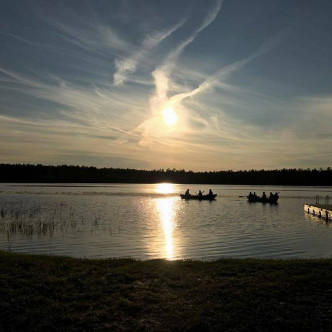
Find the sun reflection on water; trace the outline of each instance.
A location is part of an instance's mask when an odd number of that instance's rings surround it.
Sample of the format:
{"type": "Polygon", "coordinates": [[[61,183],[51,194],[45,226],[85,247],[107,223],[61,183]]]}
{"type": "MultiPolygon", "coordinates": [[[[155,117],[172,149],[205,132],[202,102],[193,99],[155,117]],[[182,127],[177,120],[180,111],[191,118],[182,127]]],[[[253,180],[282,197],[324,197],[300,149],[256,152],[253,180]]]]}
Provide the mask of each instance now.
{"type": "Polygon", "coordinates": [[[174,259],[173,233],[174,225],[175,209],[175,202],[174,198],[169,198],[165,199],[156,199],[156,207],[159,214],[160,219],[162,228],[164,233],[165,243],[164,256],[168,259],[174,259]]]}
{"type": "Polygon", "coordinates": [[[161,194],[166,194],[175,193],[175,185],[171,183],[160,183],[156,184],[156,190],[155,188],[156,193],[161,194]]]}
{"type": "MultiPolygon", "coordinates": [[[[165,243],[164,252],[162,256],[170,260],[174,259],[173,231],[175,226],[174,217],[175,219],[176,213],[175,208],[176,198],[171,197],[169,198],[162,198],[156,199],[156,208],[161,224],[164,235],[164,241],[165,243]]],[[[161,183],[157,184],[156,191],[158,193],[167,194],[175,192],[175,185],[170,183],[161,183]]]]}

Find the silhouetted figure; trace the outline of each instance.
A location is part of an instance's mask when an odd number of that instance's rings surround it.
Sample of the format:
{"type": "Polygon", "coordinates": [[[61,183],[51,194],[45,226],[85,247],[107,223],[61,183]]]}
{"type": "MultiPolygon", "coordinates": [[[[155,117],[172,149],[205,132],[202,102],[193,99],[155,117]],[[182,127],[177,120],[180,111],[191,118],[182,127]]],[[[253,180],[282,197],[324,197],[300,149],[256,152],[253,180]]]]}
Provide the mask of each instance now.
{"type": "Polygon", "coordinates": [[[209,190],[209,195],[212,196],[213,194],[212,190],[210,188],[209,190]]]}
{"type": "Polygon", "coordinates": [[[267,193],[263,192],[262,199],[265,200],[266,200],[266,194],[267,193]]]}
{"type": "Polygon", "coordinates": [[[271,192],[270,191],[269,199],[274,199],[274,194],[271,192]]]}
{"type": "Polygon", "coordinates": [[[253,195],[256,199],[257,196],[255,191],[253,195]]]}
{"type": "Polygon", "coordinates": [[[189,190],[188,188],[185,193],[185,196],[189,196],[190,195],[189,190]]]}
{"type": "Polygon", "coordinates": [[[200,197],[202,197],[202,191],[200,189],[198,195],[200,197]]]}
{"type": "Polygon", "coordinates": [[[248,196],[249,198],[249,199],[253,197],[254,196],[251,191],[248,196]]]}

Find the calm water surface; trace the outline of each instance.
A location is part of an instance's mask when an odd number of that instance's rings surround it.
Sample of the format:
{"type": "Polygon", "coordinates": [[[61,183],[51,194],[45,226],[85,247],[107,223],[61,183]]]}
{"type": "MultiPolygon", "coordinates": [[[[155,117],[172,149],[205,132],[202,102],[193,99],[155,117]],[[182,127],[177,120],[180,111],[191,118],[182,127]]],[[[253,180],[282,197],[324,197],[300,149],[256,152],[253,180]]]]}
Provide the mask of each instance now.
{"type": "Polygon", "coordinates": [[[0,184],[0,248],[16,252],[38,253],[82,257],[131,257],[140,259],[161,258],[174,259],[181,258],[204,259],[214,259],[222,257],[332,257],[332,222],[328,223],[304,212],[303,203],[313,203],[315,195],[332,195],[332,187],[245,186],[219,185],[209,186],[201,185],[153,184],[85,184],[80,185],[74,184],[57,185],[51,184],[0,184]],[[244,197],[250,191],[280,192],[279,205],[255,203],[249,204],[244,197]],[[203,190],[207,193],[210,187],[218,194],[217,201],[185,201],[180,199],[179,193],[184,193],[187,188],[193,193],[203,190]]]}

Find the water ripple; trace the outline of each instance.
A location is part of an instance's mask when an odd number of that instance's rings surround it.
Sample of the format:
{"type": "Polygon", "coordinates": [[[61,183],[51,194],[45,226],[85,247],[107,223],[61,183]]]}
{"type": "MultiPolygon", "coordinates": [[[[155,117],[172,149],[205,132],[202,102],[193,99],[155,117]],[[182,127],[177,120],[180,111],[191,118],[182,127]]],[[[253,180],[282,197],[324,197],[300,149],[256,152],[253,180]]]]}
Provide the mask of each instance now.
{"type": "Polygon", "coordinates": [[[259,204],[248,204],[244,197],[248,188],[244,186],[214,186],[214,191],[219,194],[215,202],[183,201],[177,194],[188,188],[194,193],[199,187],[206,192],[210,186],[196,185],[127,185],[123,184],[103,185],[20,185],[15,186],[9,185],[0,185],[0,248],[18,252],[26,252],[79,257],[130,257],[142,259],[157,258],[174,258],[213,259],[224,257],[330,257],[332,252],[332,223],[327,223],[316,217],[304,213],[302,206],[317,194],[326,195],[332,188],[325,188],[259,187],[256,191],[279,191],[281,196],[279,205],[259,204]]]}

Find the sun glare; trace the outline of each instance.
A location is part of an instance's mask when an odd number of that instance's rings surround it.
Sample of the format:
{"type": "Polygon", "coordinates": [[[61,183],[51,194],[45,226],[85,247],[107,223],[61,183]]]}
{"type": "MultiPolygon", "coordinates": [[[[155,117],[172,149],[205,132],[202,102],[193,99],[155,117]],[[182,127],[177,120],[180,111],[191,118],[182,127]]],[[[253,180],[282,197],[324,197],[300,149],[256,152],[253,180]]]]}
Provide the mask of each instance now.
{"type": "Polygon", "coordinates": [[[160,183],[156,184],[156,193],[162,194],[166,194],[175,193],[175,189],[176,189],[174,184],[170,183],[160,183]]]}
{"type": "Polygon", "coordinates": [[[175,125],[176,124],[178,120],[178,116],[174,109],[170,107],[165,107],[162,111],[163,120],[166,125],[170,127],[175,125]]]}

